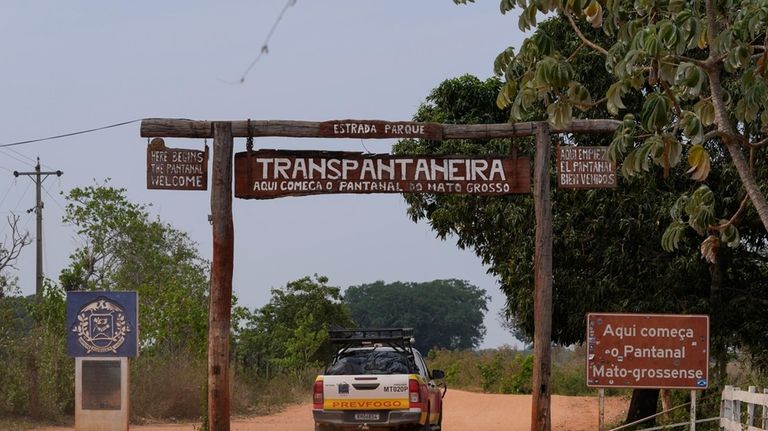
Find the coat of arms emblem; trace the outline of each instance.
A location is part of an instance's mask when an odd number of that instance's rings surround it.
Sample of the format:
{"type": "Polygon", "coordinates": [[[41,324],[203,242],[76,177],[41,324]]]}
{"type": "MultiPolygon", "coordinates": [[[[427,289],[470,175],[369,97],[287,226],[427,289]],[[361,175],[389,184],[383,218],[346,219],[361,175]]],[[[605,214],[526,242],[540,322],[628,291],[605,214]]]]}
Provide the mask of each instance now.
{"type": "Polygon", "coordinates": [[[126,341],[126,335],[132,330],[126,320],[125,312],[120,305],[104,297],[100,297],[81,308],[77,316],[77,320],[71,329],[77,336],[78,343],[86,350],[86,354],[95,353],[105,353],[109,352],[116,353],[118,348],[126,341]]]}

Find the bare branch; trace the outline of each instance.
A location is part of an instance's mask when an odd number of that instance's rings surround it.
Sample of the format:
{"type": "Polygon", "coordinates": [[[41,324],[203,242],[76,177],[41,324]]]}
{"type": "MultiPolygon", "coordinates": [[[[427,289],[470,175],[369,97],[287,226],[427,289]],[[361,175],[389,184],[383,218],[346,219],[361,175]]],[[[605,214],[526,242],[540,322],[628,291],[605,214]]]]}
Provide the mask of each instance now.
{"type": "Polygon", "coordinates": [[[716,53],[715,50],[715,43],[717,35],[719,34],[716,22],[716,11],[712,0],[705,0],[705,4],[707,21],[707,41],[709,48],[709,58],[707,59],[707,63],[713,63],[717,62],[715,58],[716,53]]]}
{"type": "Polygon", "coordinates": [[[756,144],[750,144],[746,138],[742,135],[737,133],[728,133],[721,130],[716,129],[709,132],[704,135],[704,140],[710,140],[718,138],[725,142],[734,142],[739,144],[743,147],[748,149],[755,148],[756,144]]]}
{"type": "MultiPolygon", "coordinates": [[[[9,245],[0,244],[0,272],[7,268],[12,268],[16,269],[15,263],[23,247],[31,243],[28,231],[22,234],[18,225],[18,222],[20,217],[14,214],[12,214],[6,218],[11,229],[9,245]]],[[[6,236],[6,241],[9,241],[6,236]]]]}
{"type": "Polygon", "coordinates": [[[581,43],[566,60],[566,62],[569,62],[576,57],[576,56],[585,45],[583,42],[581,43]]]}
{"type": "Polygon", "coordinates": [[[692,58],[685,56],[679,56],[676,58],[678,58],[682,61],[686,62],[691,63],[704,69],[707,68],[707,64],[704,61],[692,58]]]}
{"type": "Polygon", "coordinates": [[[584,44],[594,50],[607,57],[609,55],[608,51],[603,48],[590,40],[581,32],[574,20],[569,10],[565,10],[563,14],[566,18],[577,35],[581,39],[584,44]]]}
{"type": "Polygon", "coordinates": [[[766,138],[762,140],[752,144],[751,145],[752,148],[759,148],[768,145],[768,138],[766,138]]]}

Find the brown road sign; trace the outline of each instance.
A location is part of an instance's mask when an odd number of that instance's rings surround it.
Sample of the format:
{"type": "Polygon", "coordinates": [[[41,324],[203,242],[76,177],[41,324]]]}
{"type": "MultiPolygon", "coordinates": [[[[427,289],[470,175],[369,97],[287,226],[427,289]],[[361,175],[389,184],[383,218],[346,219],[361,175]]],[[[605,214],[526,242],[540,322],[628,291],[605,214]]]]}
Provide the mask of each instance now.
{"type": "Polygon", "coordinates": [[[557,175],[559,188],[617,188],[616,165],[606,159],[607,147],[563,146],[559,146],[557,153],[557,175]]]}
{"type": "Polygon", "coordinates": [[[353,193],[439,193],[486,195],[497,195],[517,193],[530,193],[530,162],[528,158],[450,156],[446,157],[400,156],[385,154],[366,154],[350,152],[291,151],[262,150],[250,152],[244,152],[235,154],[235,197],[249,199],[261,199],[318,194],[353,193]]]}
{"type": "Polygon", "coordinates": [[[708,387],[709,316],[703,315],[624,314],[608,313],[588,313],[587,318],[587,386],[594,387],[704,389],[708,387]]]}
{"type": "Polygon", "coordinates": [[[338,120],[321,122],[319,126],[319,137],[356,138],[420,138],[432,140],[442,140],[443,136],[442,125],[435,123],[403,122],[390,122],[378,120],[338,120]]]}
{"type": "Polygon", "coordinates": [[[163,139],[155,137],[147,147],[147,189],[184,190],[207,190],[208,158],[208,147],[203,151],[187,149],[166,148],[163,139]]]}

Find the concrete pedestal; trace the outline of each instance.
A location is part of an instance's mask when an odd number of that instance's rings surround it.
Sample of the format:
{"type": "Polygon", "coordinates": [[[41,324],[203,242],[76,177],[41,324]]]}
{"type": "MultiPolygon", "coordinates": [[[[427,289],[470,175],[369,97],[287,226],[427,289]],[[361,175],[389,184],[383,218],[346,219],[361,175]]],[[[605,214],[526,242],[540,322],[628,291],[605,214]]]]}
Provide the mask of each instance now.
{"type": "Polygon", "coordinates": [[[108,357],[101,358],[95,357],[76,357],[75,431],[127,431],[129,414],[129,360],[125,357],[112,358],[108,357]]]}

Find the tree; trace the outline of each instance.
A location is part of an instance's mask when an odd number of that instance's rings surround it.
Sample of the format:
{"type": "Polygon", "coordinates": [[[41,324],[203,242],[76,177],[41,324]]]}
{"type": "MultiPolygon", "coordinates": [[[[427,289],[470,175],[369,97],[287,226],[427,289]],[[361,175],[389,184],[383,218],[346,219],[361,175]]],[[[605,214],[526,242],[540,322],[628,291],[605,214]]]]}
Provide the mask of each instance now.
{"type": "MultiPolygon", "coordinates": [[[[577,190],[553,189],[554,289],[553,341],[566,345],[584,341],[584,316],[589,311],[624,312],[703,313],[711,315],[712,350],[722,367],[727,363],[726,352],[737,346],[765,359],[762,337],[734,320],[745,306],[755,311],[767,296],[764,290],[768,268],[765,245],[768,235],[754,215],[746,212],[742,221],[742,247],[721,251],[717,262],[707,262],[688,252],[697,240],[691,231],[681,237],[680,250],[668,253],[660,249],[659,240],[670,217],[667,209],[689,185],[684,173],[675,170],[665,179],[649,172],[621,179],[616,190],[577,190]]],[[[497,277],[507,298],[506,314],[522,338],[533,336],[533,249],[534,227],[532,199],[527,194],[496,197],[441,195],[407,195],[408,213],[415,220],[427,219],[440,238],[455,237],[460,247],[473,249],[497,277]]],[[[493,78],[483,82],[470,75],[445,81],[432,91],[415,116],[415,120],[456,123],[501,122],[510,114],[498,109],[493,102],[503,83],[493,78]]],[[[532,143],[523,139],[479,141],[457,140],[440,142],[404,139],[396,145],[395,152],[402,154],[506,154],[510,145],[518,146],[522,155],[530,155],[532,143]]],[[[595,54],[578,48],[580,43],[562,22],[555,19],[541,24],[537,30],[551,40],[558,40],[565,55],[571,56],[581,75],[590,76],[590,92],[609,85],[604,68],[594,61],[595,54]]],[[[734,170],[719,159],[710,173],[714,192],[731,197],[738,184],[734,170]]],[[[609,144],[594,136],[566,137],[570,144],[609,144]]],[[[732,197],[719,202],[720,212],[736,211],[740,204],[740,199],[732,197]]],[[[525,120],[546,114],[532,109],[525,120]]],[[[604,108],[595,106],[586,116],[604,108]]],[[[626,101],[641,104],[640,97],[626,101]]]]}
{"type": "Polygon", "coordinates": [[[125,190],[103,185],[72,189],[68,195],[64,222],[73,224],[85,243],[72,253],[70,266],[61,271],[60,283],[67,290],[136,290],[139,294],[140,307],[141,345],[144,350],[173,355],[183,352],[191,352],[202,356],[206,352],[208,300],[208,263],[198,255],[196,246],[186,234],[159,220],[151,220],[145,206],[128,201],[125,190]]]}
{"type": "Polygon", "coordinates": [[[349,307],[352,317],[360,327],[413,327],[415,337],[415,346],[421,351],[425,353],[434,348],[457,349],[472,349],[477,347],[484,337],[486,330],[483,320],[487,307],[488,298],[486,291],[463,280],[449,279],[419,283],[409,282],[386,283],[382,281],[350,287],[345,291],[344,303],[349,307]]]}
{"type": "Polygon", "coordinates": [[[2,298],[15,287],[15,280],[6,274],[8,269],[15,269],[15,263],[21,251],[25,246],[30,244],[29,234],[21,232],[18,226],[19,216],[13,214],[7,217],[7,221],[11,231],[10,236],[6,236],[3,243],[0,243],[0,298],[2,298]]]}
{"type": "Polygon", "coordinates": [[[235,351],[239,363],[247,369],[252,369],[259,373],[268,374],[270,366],[293,374],[298,378],[303,377],[306,370],[318,366],[329,358],[332,352],[332,347],[328,342],[328,329],[332,326],[350,327],[354,324],[346,307],[342,302],[341,288],[328,286],[328,277],[315,275],[314,278],[306,277],[290,282],[283,288],[271,290],[272,296],[269,303],[245,317],[244,328],[237,334],[235,351]]]}
{"type": "MultiPolygon", "coordinates": [[[[761,0],[658,1],[654,0],[619,1],[577,0],[501,0],[501,12],[505,13],[517,7],[521,9],[518,26],[524,31],[536,26],[538,14],[556,12],[580,41],[581,48],[598,54],[611,74],[611,85],[599,94],[587,90],[589,78],[581,75],[573,65],[573,57],[562,51],[555,41],[538,32],[525,40],[517,53],[511,46],[497,57],[494,70],[506,80],[498,94],[497,105],[511,108],[511,119],[516,120],[536,106],[546,109],[549,122],[558,126],[570,121],[574,108],[585,110],[602,103],[612,115],[625,114],[611,144],[609,155],[614,160],[624,157],[622,170],[626,177],[650,169],[651,164],[662,166],[665,174],[682,160],[685,147],[691,179],[706,182],[712,165],[729,157],[748,198],[752,203],[764,230],[768,229],[768,204],[760,185],[767,176],[754,172],[755,163],[762,165],[768,140],[768,110],[763,102],[768,96],[768,4],[761,0]],[[596,32],[585,32],[577,23],[580,19],[605,33],[607,43],[596,41],[596,32]],[[627,97],[643,97],[641,109],[626,109],[627,97]]],[[[685,193],[673,206],[673,219],[661,240],[668,251],[677,247],[687,225],[706,238],[701,245],[702,254],[712,262],[722,243],[734,247],[740,245],[738,227],[745,205],[720,218],[715,216],[715,201],[731,199],[742,191],[729,191],[726,195],[712,193],[712,179],[691,194],[685,193]]],[[[453,0],[463,4],[475,0],[453,0]]]]}

